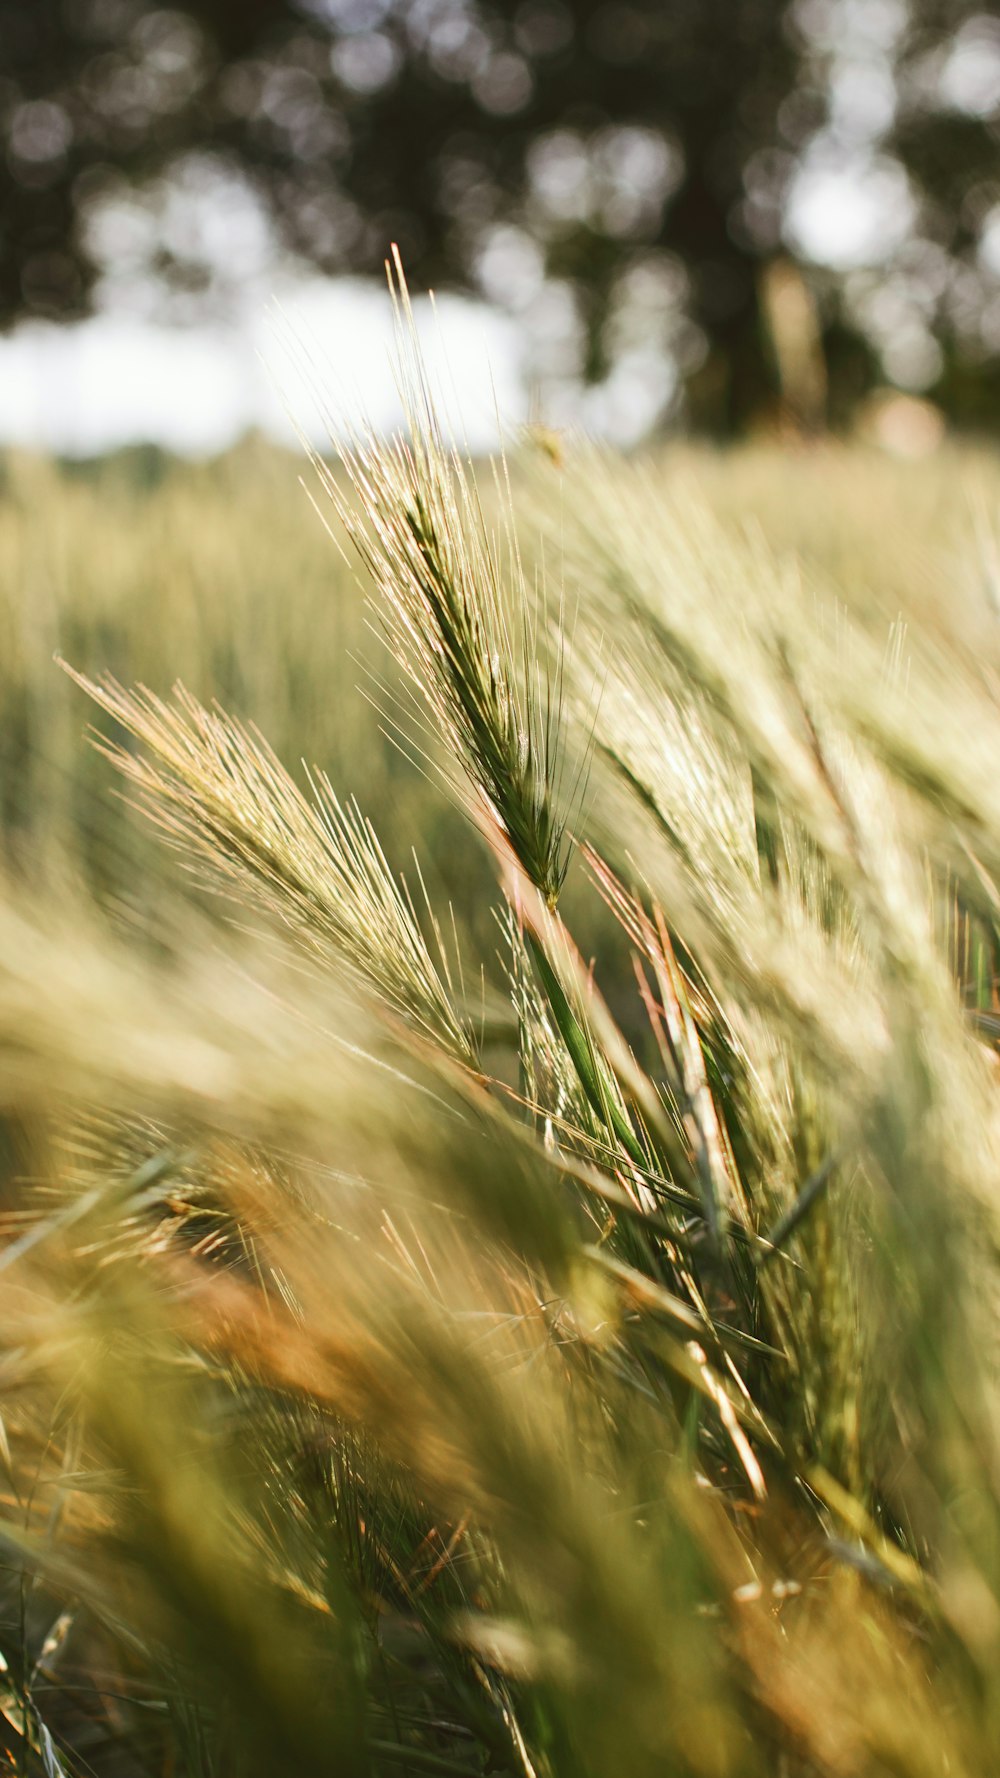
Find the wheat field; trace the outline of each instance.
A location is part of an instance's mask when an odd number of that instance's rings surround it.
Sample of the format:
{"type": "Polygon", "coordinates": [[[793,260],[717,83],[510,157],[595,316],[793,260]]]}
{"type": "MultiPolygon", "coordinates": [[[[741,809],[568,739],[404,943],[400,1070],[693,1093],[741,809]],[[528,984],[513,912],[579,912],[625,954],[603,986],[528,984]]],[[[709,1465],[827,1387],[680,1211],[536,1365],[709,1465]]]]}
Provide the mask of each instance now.
{"type": "Polygon", "coordinates": [[[1000,1242],[997,944],[1000,909],[1000,467],[970,445],[903,465],[856,447],[665,449],[631,460],[543,435],[515,443],[505,464],[467,465],[444,437],[405,319],[400,346],[410,431],[390,444],[361,435],[307,469],[254,443],[211,467],[121,461],[85,472],[11,456],[0,489],[0,720],[5,867],[0,902],[0,1364],[0,1743],[11,1772],[228,1778],[345,1773],[707,1778],[980,1778],[1000,1756],[1000,1428],[996,1329],[1000,1242]]]}

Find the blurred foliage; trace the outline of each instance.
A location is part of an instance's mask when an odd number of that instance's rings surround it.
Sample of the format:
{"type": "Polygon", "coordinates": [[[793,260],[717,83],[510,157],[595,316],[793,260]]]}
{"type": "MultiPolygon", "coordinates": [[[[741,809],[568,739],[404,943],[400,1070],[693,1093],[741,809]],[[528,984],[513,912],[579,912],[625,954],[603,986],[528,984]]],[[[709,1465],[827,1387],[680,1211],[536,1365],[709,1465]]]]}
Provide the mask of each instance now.
{"type": "Polygon", "coordinates": [[[981,250],[1000,213],[996,173],[1000,53],[994,20],[970,0],[517,0],[189,0],[167,9],[143,0],[2,0],[0,104],[8,151],[0,164],[0,318],[79,315],[108,280],[171,288],[184,309],[237,290],[262,251],[262,216],[291,253],[329,273],[378,271],[392,240],[419,282],[476,289],[513,310],[536,339],[539,377],[605,379],[627,361],[636,405],[654,416],[670,399],[669,363],[681,374],[693,423],[729,434],[775,406],[780,390],[761,310],[759,268],[782,250],[786,201],[800,167],[830,160],[906,171],[893,206],[914,216],[901,232],[894,217],[858,275],[817,272],[811,281],[830,372],[830,411],[835,422],[876,379],[880,349],[902,365],[901,335],[923,341],[922,372],[957,420],[991,427],[997,413],[997,255],[981,250]]]}

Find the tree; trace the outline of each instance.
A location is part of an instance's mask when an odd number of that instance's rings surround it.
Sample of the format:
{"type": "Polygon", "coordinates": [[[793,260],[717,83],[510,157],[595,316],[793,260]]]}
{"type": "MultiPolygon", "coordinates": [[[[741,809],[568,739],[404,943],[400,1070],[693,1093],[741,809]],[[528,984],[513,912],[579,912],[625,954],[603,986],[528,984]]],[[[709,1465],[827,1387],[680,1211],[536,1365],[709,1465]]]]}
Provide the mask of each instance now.
{"type": "MultiPolygon", "coordinates": [[[[168,10],[141,0],[0,0],[6,71],[0,86],[9,144],[2,172],[0,322],[29,313],[66,317],[86,311],[109,261],[122,256],[175,292],[209,296],[212,260],[192,225],[115,231],[114,214],[136,217],[136,193],[163,202],[171,181],[224,189],[227,204],[252,191],[285,248],[327,272],[374,272],[396,239],[414,282],[479,289],[553,329],[593,382],[631,353],[640,368],[657,354],[678,364],[702,419],[723,432],[739,428],[766,403],[775,381],[761,319],[759,268],[781,245],[785,200],[802,155],[829,117],[829,85],[810,16],[850,5],[844,0],[546,0],[184,0],[168,10]]],[[[863,379],[873,374],[865,324],[829,280],[822,317],[835,362],[863,379]]],[[[901,65],[966,25],[975,5],[918,0],[894,53],[901,65]]],[[[899,129],[899,151],[923,179],[931,117],[925,105],[912,131],[899,129]]],[[[966,116],[956,175],[992,136],[990,118],[966,116]]]]}

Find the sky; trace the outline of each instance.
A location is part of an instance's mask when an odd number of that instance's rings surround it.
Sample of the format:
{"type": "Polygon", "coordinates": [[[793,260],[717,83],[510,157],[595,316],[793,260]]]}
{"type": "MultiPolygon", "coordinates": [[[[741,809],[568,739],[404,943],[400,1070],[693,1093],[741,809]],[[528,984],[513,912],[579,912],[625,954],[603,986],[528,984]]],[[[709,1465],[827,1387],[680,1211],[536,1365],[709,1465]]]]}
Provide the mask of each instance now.
{"type": "MultiPolygon", "coordinates": [[[[90,456],[131,442],[155,442],[185,454],[210,456],[254,427],[291,446],[303,435],[320,446],[343,421],[368,420],[378,430],[391,430],[401,417],[391,366],[394,323],[387,290],[360,281],[311,278],[278,284],[270,300],[256,294],[232,325],[165,326],[113,311],[71,326],[29,323],[0,338],[0,442],[73,456],[90,456]]],[[[497,440],[497,414],[508,428],[527,416],[519,337],[513,324],[487,306],[447,295],[431,307],[425,298],[414,305],[424,353],[455,433],[474,449],[489,448],[497,440]]]]}

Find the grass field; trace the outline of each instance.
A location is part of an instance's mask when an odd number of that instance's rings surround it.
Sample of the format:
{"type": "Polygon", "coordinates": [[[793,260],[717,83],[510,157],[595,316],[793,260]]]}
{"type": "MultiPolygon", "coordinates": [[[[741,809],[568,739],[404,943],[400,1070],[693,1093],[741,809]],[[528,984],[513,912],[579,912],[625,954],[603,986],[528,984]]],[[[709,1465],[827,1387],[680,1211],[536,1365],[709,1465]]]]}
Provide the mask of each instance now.
{"type": "Polygon", "coordinates": [[[407,360],[414,426],[408,451],[370,444],[305,474],[327,531],[287,459],[252,443],[210,467],[125,459],[84,470],[11,457],[0,487],[0,791],[7,862],[0,903],[0,1162],[3,1166],[0,1739],[11,1772],[228,1778],[347,1773],[627,1778],[980,1778],[1000,1757],[1000,1400],[997,1389],[1000,1228],[996,964],[1000,889],[1000,463],[968,446],[905,466],[860,449],[667,450],[627,463],[568,442],[526,441],[504,475],[461,467],[438,443],[417,368],[407,360]]]}

